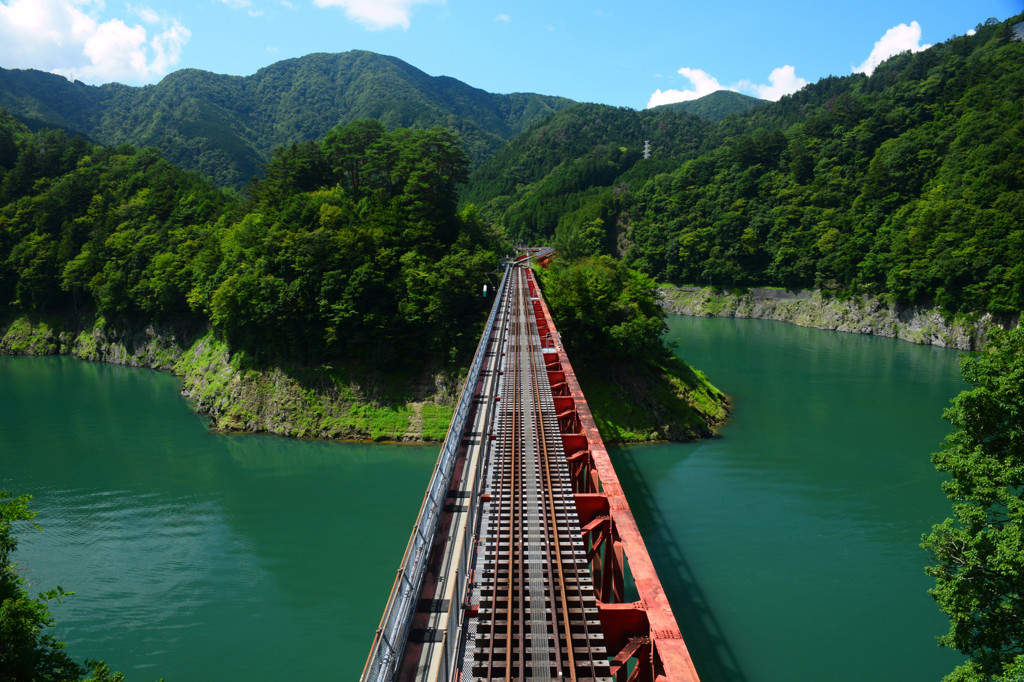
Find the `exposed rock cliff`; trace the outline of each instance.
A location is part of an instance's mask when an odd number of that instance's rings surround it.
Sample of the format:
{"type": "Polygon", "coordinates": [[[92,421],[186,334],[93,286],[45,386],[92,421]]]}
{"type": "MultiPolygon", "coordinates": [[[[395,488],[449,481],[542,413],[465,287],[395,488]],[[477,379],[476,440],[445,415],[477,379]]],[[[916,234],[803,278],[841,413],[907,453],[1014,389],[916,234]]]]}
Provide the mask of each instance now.
{"type": "Polygon", "coordinates": [[[668,313],[696,316],[737,317],[776,320],[807,327],[898,338],[916,343],[968,350],[976,349],[984,344],[987,331],[994,327],[1008,328],[1019,324],[1019,315],[998,318],[988,313],[975,316],[958,315],[949,319],[936,309],[892,305],[866,297],[843,299],[828,298],[818,291],[753,288],[744,293],[731,293],[708,287],[666,287],[662,288],[662,303],[668,313]]]}

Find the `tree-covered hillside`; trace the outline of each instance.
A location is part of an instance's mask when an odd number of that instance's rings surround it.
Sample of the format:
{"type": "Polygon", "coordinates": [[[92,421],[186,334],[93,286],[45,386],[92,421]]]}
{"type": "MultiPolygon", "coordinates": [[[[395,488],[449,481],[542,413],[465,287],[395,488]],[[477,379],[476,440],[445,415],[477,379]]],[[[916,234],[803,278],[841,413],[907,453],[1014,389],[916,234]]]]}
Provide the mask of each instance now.
{"type": "Polygon", "coordinates": [[[238,201],[196,174],[179,170],[153,150],[97,146],[52,130],[34,135],[6,114],[0,116],[0,314],[94,312],[109,320],[151,321],[185,319],[209,323],[237,348],[253,351],[258,357],[325,362],[355,358],[374,367],[449,361],[472,349],[487,303],[477,293],[497,265],[496,244],[476,216],[456,214],[456,189],[469,163],[454,134],[442,129],[387,131],[378,121],[362,121],[333,129],[323,141],[278,148],[249,200],[238,201]]]}
{"type": "Polygon", "coordinates": [[[973,35],[955,37],[920,53],[898,55],[879,66],[872,76],[829,77],[780,100],[713,124],[658,110],[637,113],[604,107],[570,107],[532,129],[476,172],[465,196],[501,224],[512,237],[551,240],[583,250],[622,254],[631,265],[664,281],[722,286],[770,285],[872,293],[906,303],[935,303],[947,310],[1020,311],[1024,306],[1024,43],[1013,30],[1024,16],[1001,22],[990,20],[973,35]],[[640,147],[648,137],[655,145],[653,159],[640,159],[640,147]],[[630,119],[649,122],[647,129],[624,125],[630,119]]]}
{"type": "Polygon", "coordinates": [[[727,90],[719,90],[697,99],[671,104],[662,105],[656,108],[670,109],[687,112],[705,119],[718,122],[730,115],[745,113],[751,109],[767,104],[768,100],[763,100],[736,92],[727,90]]]}
{"type": "Polygon", "coordinates": [[[155,85],[135,88],[118,84],[91,86],[39,71],[0,69],[0,106],[33,129],[58,128],[82,135],[100,144],[159,148],[168,160],[184,169],[197,170],[221,186],[240,188],[257,175],[275,148],[322,137],[334,126],[368,118],[380,120],[389,130],[404,127],[423,129],[440,126],[459,133],[471,162],[478,163],[531,124],[572,102],[563,98],[518,93],[509,95],[490,94],[448,77],[432,77],[396,58],[362,51],[313,55],[279,62],[246,77],[220,75],[193,69],[174,72],[155,85]]]}
{"type": "MultiPolygon", "coordinates": [[[[690,114],[665,108],[643,111],[592,104],[576,104],[560,111],[528,130],[474,171],[462,195],[462,202],[477,205],[484,216],[500,224],[511,238],[529,242],[550,240],[560,226],[565,230],[583,229],[595,220],[607,221],[615,211],[624,188],[629,185],[640,186],[648,178],[676,167],[682,160],[697,154],[714,124],[690,114]],[[644,140],[649,140],[655,157],[642,162],[644,140]]],[[[614,245],[614,235],[610,233],[606,246],[614,245]]]]}

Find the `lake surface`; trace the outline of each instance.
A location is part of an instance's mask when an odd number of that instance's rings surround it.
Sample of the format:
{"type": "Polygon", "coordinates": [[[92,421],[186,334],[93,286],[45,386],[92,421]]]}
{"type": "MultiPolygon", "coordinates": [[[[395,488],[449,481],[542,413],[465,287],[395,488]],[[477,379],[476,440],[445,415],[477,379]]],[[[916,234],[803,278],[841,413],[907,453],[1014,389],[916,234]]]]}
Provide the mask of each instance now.
{"type": "Polygon", "coordinates": [[[677,352],[733,398],[733,417],[717,439],[695,443],[634,447],[615,450],[612,456],[703,682],[844,681],[900,682],[938,680],[960,661],[957,653],[937,648],[934,637],[946,633],[948,623],[926,591],[934,582],[922,573],[929,556],[919,548],[920,538],[952,511],[929,457],[951,428],[940,416],[950,399],[963,389],[957,352],[887,339],[807,329],[769,321],[673,317],[668,338],[678,343],[677,352]]]}
{"type": "MultiPolygon", "coordinates": [[[[23,530],[17,559],[38,591],[59,584],[78,593],[53,609],[72,656],[102,658],[134,682],[164,677],[169,682],[203,680],[356,679],[360,673],[436,457],[437,448],[296,441],[273,437],[212,434],[178,394],[179,381],[166,374],[59,358],[0,357],[0,489],[32,493],[42,532],[23,530]]],[[[957,353],[884,339],[831,333],[763,321],[675,318],[669,322],[679,353],[733,397],[733,418],[718,440],[616,449],[612,456],[704,682],[937,680],[957,663],[957,656],[934,645],[947,624],[929,596],[920,536],[950,512],[928,457],[948,430],[940,411],[960,389],[957,353]]]]}
{"type": "Polygon", "coordinates": [[[16,558],[36,591],[58,585],[78,593],[52,609],[71,656],[100,658],[135,682],[165,677],[168,682],[212,680],[351,680],[359,677],[439,448],[301,441],[265,436],[211,434],[178,393],[179,381],[167,374],[60,358],[0,357],[0,489],[31,493],[42,533],[23,528],[16,558]]]}

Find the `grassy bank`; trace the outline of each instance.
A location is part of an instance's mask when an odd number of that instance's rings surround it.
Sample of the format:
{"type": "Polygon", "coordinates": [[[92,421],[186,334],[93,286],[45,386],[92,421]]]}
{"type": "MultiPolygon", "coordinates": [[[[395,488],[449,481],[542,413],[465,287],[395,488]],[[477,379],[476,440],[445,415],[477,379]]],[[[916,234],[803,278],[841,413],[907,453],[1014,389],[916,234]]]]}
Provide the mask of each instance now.
{"type": "Polygon", "coordinates": [[[613,364],[601,367],[584,365],[574,367],[603,439],[612,443],[644,442],[662,440],[683,441],[713,436],[716,428],[728,418],[728,401],[726,396],[709,382],[705,375],[674,355],[668,353],[657,361],[613,364]]]}
{"type": "Polygon", "coordinates": [[[242,353],[233,353],[225,341],[209,333],[196,341],[174,365],[173,371],[183,379],[182,393],[204,414],[209,414],[214,428],[229,431],[260,431],[289,436],[382,441],[443,441],[453,411],[456,383],[451,377],[425,372],[419,376],[403,373],[384,375],[354,368],[323,365],[261,365],[242,353]]]}

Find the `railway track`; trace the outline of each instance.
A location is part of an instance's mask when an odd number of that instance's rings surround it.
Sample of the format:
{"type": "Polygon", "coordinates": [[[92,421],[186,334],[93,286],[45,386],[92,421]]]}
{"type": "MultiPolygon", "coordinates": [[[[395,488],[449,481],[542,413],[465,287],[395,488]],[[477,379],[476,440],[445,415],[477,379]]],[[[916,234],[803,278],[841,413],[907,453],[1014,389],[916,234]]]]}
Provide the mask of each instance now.
{"type": "Polygon", "coordinates": [[[699,682],[699,678],[593,419],[531,271],[521,262],[507,266],[403,557],[361,678],[362,682],[466,682],[470,680],[615,680],[699,682]],[[627,578],[639,599],[627,602],[627,578]]]}
{"type": "Polygon", "coordinates": [[[481,536],[476,565],[477,590],[472,598],[479,610],[468,629],[475,639],[475,648],[467,660],[463,678],[485,680],[611,680],[585,548],[583,544],[543,356],[534,303],[532,273],[517,266],[508,290],[501,369],[502,378],[493,447],[485,475],[481,536]]]}

